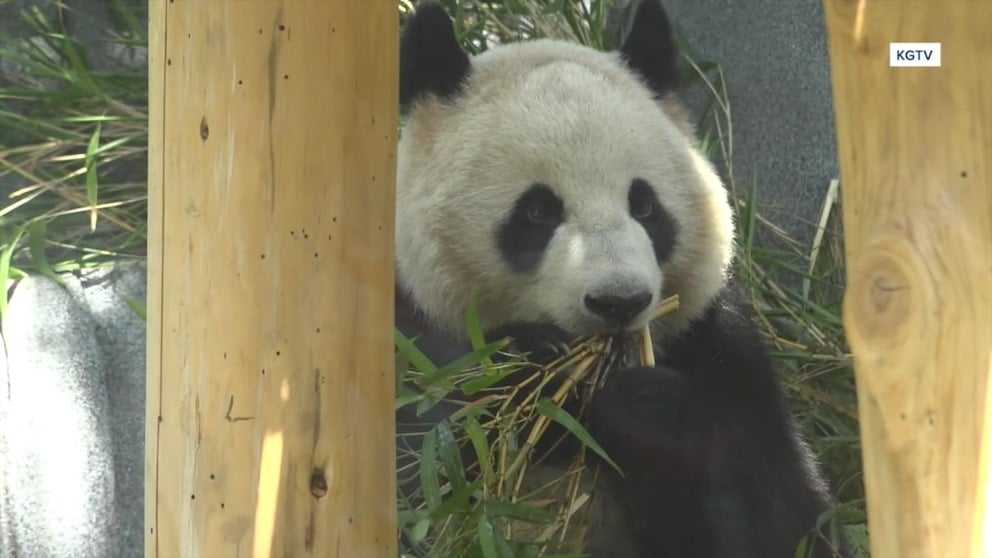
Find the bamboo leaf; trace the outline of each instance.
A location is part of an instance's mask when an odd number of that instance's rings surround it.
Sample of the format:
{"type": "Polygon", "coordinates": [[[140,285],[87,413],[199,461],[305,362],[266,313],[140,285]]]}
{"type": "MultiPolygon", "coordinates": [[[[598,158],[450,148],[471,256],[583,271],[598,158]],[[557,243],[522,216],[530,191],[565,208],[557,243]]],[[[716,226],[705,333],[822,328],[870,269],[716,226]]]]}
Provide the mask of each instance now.
{"type": "Polygon", "coordinates": [[[591,436],[585,428],[568,413],[566,411],[549,400],[544,399],[537,404],[537,412],[560,424],[579,439],[582,443],[588,447],[612,466],[619,474],[623,475],[621,470],[591,436]]]}

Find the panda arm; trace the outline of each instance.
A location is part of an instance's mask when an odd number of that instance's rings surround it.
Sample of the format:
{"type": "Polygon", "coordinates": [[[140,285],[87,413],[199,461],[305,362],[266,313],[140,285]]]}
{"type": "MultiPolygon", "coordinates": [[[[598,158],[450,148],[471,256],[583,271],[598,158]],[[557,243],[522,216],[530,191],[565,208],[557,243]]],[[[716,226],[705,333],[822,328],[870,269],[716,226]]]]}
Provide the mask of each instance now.
{"type": "MultiPolygon", "coordinates": [[[[780,392],[771,359],[746,308],[729,290],[679,339],[659,359],[659,366],[617,370],[591,404],[590,431],[625,473],[617,486],[627,509],[629,526],[648,556],[667,550],[673,555],[748,556],[792,556],[799,541],[814,526],[819,514],[828,508],[826,493],[798,438],[780,392]]],[[[818,556],[831,556],[827,548],[818,548],[818,556]]]]}
{"type": "MultiPolygon", "coordinates": [[[[442,367],[474,351],[469,341],[457,339],[434,328],[401,289],[397,288],[395,295],[395,324],[400,333],[409,338],[421,353],[436,366],[442,367]]],[[[448,399],[439,401],[419,415],[415,405],[404,405],[396,410],[397,447],[398,467],[402,470],[414,465],[423,445],[423,434],[461,408],[465,401],[458,401],[458,392],[452,392],[448,399]]],[[[548,362],[562,351],[567,351],[566,343],[572,338],[567,332],[553,325],[530,323],[511,323],[486,332],[484,336],[489,343],[506,337],[512,340],[511,352],[530,353],[532,362],[548,362]]],[[[476,459],[471,447],[466,445],[462,452],[462,460],[468,464],[476,459]]],[[[417,386],[407,383],[405,388],[417,391],[417,386]]],[[[413,489],[418,481],[413,478],[408,488],[413,489]]],[[[502,357],[495,355],[492,360],[501,361],[502,357]]]]}

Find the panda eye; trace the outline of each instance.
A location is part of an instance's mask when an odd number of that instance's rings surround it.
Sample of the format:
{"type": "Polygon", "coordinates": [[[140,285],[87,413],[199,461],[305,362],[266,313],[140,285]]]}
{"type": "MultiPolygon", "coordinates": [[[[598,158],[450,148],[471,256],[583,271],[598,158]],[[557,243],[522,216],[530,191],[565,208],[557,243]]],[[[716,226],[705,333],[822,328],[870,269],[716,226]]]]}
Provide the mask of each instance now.
{"type": "Polygon", "coordinates": [[[562,222],[564,214],[564,203],[547,185],[537,183],[528,188],[515,203],[512,212],[513,220],[519,225],[535,227],[542,230],[555,228],[562,222]]]}
{"type": "Polygon", "coordinates": [[[653,205],[648,199],[631,204],[630,210],[632,217],[638,220],[643,220],[651,217],[653,210],[653,205]]]}
{"type": "Polygon", "coordinates": [[[527,207],[527,217],[530,222],[534,224],[546,224],[552,220],[552,217],[549,211],[541,205],[534,204],[527,207]]]}

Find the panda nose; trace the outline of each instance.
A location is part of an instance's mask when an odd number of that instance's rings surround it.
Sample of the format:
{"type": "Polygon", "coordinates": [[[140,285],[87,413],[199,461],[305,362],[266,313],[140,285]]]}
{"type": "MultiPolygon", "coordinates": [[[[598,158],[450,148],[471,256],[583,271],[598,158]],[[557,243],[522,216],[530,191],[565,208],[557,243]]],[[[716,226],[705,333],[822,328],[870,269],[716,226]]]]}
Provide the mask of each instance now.
{"type": "Polygon", "coordinates": [[[606,295],[598,296],[585,295],[584,301],[587,308],[593,313],[610,321],[626,325],[648,306],[653,298],[651,292],[642,292],[629,296],[606,295]]]}

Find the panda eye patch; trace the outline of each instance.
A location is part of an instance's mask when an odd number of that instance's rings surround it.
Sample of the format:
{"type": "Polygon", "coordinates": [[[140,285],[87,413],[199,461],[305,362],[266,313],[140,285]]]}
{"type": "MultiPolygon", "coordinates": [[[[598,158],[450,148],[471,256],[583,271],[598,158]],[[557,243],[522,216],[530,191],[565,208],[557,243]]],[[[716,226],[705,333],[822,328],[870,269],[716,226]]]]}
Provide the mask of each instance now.
{"type": "Polygon", "coordinates": [[[530,224],[540,226],[556,226],[561,222],[563,215],[563,202],[550,188],[542,184],[534,184],[519,198],[517,211],[521,210],[530,224]]]}
{"type": "Polygon", "coordinates": [[[658,202],[654,192],[646,182],[639,180],[635,180],[631,185],[628,196],[629,211],[632,217],[640,222],[649,219],[656,213],[655,208],[658,202]]]}
{"type": "Polygon", "coordinates": [[[644,228],[652,243],[657,261],[662,264],[670,258],[674,249],[678,228],[676,220],[660,203],[653,187],[645,180],[638,178],[631,182],[628,194],[629,213],[644,228]]]}
{"type": "Polygon", "coordinates": [[[553,208],[549,208],[546,204],[538,202],[528,206],[526,210],[528,220],[533,224],[539,225],[548,224],[556,218],[553,214],[553,208]]]}
{"type": "Polygon", "coordinates": [[[521,273],[532,272],[538,268],[543,258],[544,252],[558,227],[564,221],[564,203],[547,185],[537,183],[532,185],[517,198],[507,218],[501,223],[496,232],[496,238],[499,249],[504,259],[514,271],[521,273]]]}
{"type": "Polygon", "coordinates": [[[653,204],[648,201],[639,201],[630,205],[630,212],[632,217],[638,220],[642,220],[650,218],[653,212],[653,204]]]}

